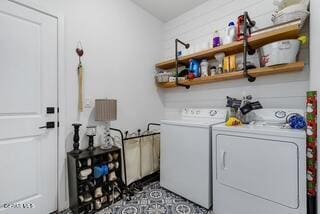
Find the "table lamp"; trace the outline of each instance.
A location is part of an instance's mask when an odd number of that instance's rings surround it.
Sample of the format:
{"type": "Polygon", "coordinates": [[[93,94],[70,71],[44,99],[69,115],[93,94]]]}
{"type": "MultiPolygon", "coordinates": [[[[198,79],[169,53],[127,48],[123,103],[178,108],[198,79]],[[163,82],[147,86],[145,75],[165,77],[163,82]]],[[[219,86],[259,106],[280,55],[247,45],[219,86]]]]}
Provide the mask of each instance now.
{"type": "Polygon", "coordinates": [[[95,120],[105,122],[104,142],[101,146],[101,149],[109,149],[113,146],[110,137],[109,130],[110,128],[108,123],[109,121],[113,121],[117,119],[117,100],[107,99],[99,99],[95,100],[95,120]]]}

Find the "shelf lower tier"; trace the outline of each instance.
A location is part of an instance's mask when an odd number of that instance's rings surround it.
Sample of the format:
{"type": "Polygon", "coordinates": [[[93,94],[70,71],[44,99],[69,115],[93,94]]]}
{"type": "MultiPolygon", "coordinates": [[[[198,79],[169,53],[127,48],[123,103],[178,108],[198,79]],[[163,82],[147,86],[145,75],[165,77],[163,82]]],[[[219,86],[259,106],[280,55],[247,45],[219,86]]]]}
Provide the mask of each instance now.
{"type": "MultiPolygon", "coordinates": [[[[284,65],[280,65],[269,67],[265,67],[254,69],[249,70],[250,75],[255,77],[271,75],[285,73],[303,71],[304,67],[304,62],[295,62],[297,63],[293,63],[284,65]]],[[[233,72],[216,75],[207,77],[202,77],[191,80],[180,81],[178,82],[184,84],[189,85],[195,85],[206,84],[216,82],[220,82],[229,80],[240,79],[245,78],[242,71],[236,71],[238,72],[233,72]]],[[[169,82],[167,83],[160,83],[159,82],[158,87],[163,88],[173,88],[177,87],[175,83],[176,82],[169,82]]]]}

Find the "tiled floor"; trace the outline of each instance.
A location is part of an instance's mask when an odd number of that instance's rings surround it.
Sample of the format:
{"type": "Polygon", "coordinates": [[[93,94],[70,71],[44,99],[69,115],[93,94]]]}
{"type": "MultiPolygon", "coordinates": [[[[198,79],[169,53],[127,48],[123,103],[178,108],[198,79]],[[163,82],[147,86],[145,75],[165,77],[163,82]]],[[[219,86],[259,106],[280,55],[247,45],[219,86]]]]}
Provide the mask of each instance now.
{"type": "Polygon", "coordinates": [[[98,214],[208,214],[212,214],[212,212],[198,206],[172,193],[161,188],[159,182],[154,182],[145,187],[141,192],[135,194],[131,201],[127,201],[123,200],[99,212],[98,214]]]}

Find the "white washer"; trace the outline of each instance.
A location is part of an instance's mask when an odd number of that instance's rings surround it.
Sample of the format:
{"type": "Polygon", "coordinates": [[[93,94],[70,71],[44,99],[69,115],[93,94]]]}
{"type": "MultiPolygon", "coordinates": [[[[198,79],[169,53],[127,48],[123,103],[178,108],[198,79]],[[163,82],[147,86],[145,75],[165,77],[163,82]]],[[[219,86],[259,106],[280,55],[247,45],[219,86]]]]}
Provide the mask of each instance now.
{"type": "Polygon", "coordinates": [[[160,185],[165,188],[183,197],[208,209],[212,206],[212,188],[211,144],[211,127],[215,124],[224,123],[226,119],[227,109],[191,109],[187,108],[182,111],[181,119],[177,120],[165,120],[161,121],[161,132],[160,185]]]}
{"type": "Polygon", "coordinates": [[[297,113],[304,114],[302,110],[274,109],[264,109],[256,111],[256,123],[249,125],[244,125],[236,127],[227,127],[223,125],[214,126],[212,134],[213,141],[213,209],[215,214],[302,214],[306,214],[306,134],[304,130],[296,130],[283,127],[287,115],[291,113],[297,113]]]}

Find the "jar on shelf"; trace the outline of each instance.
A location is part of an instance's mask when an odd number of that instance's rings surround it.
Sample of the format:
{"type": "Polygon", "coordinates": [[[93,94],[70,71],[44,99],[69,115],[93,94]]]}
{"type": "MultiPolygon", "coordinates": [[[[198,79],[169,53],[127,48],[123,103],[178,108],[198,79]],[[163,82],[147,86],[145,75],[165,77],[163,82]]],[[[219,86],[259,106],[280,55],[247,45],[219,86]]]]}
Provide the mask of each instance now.
{"type": "Polygon", "coordinates": [[[201,77],[205,77],[209,76],[209,64],[207,59],[203,59],[201,62],[200,66],[201,68],[201,77]]]}

